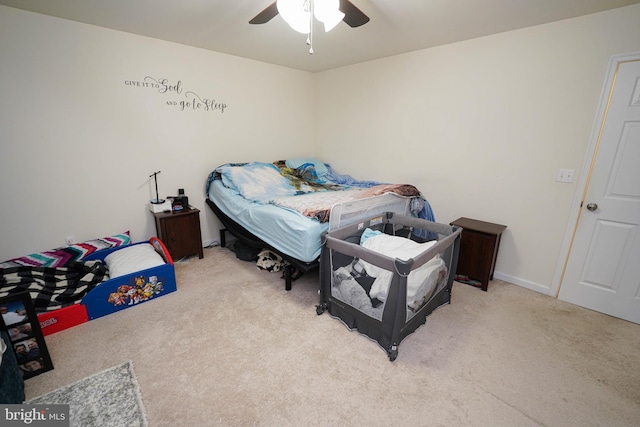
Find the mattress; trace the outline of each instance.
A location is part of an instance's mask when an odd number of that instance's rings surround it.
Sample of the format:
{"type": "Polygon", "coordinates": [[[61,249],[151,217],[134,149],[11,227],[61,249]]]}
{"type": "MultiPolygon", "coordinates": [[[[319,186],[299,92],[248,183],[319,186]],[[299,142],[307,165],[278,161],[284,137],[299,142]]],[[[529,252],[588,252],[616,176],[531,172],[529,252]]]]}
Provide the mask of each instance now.
{"type": "Polygon", "coordinates": [[[238,191],[224,186],[221,180],[214,180],[209,187],[208,197],[218,206],[221,211],[259,238],[273,246],[278,251],[304,262],[312,262],[320,256],[322,244],[321,237],[328,229],[329,223],[321,223],[296,211],[286,209],[273,205],[252,202],[242,197],[238,197],[238,191]]]}

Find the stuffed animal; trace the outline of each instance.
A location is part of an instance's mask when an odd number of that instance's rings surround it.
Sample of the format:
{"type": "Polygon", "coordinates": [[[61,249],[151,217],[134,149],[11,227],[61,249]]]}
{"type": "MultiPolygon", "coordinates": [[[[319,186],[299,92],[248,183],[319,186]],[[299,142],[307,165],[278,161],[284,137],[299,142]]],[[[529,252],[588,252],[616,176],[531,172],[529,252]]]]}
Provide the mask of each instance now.
{"type": "Polygon", "coordinates": [[[264,249],[258,253],[257,268],[271,272],[278,272],[284,268],[285,264],[282,258],[278,255],[267,249],[264,249]]]}

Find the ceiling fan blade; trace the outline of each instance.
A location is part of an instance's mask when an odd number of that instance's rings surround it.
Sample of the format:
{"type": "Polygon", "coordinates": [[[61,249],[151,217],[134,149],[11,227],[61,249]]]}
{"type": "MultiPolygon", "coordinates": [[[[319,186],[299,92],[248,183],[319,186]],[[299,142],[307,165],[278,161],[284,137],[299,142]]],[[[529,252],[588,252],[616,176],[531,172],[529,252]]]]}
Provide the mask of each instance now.
{"type": "Polygon", "coordinates": [[[274,2],[268,6],[262,11],[252,19],[248,22],[251,24],[263,24],[269,21],[273,18],[279,13],[278,11],[276,2],[274,2]]]}
{"type": "Polygon", "coordinates": [[[370,18],[348,0],[340,0],[340,5],[339,10],[345,14],[343,21],[351,27],[355,28],[365,24],[369,22],[370,18]]]}

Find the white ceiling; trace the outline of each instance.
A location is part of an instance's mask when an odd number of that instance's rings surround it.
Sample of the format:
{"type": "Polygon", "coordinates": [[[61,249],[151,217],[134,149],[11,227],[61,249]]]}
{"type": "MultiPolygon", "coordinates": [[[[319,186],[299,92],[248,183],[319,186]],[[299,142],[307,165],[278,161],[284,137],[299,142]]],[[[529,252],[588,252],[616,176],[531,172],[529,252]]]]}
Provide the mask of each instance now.
{"type": "Polygon", "coordinates": [[[588,14],[639,3],[640,0],[350,0],[372,20],[359,28],[352,28],[342,22],[332,32],[324,33],[319,24],[314,27],[314,55],[309,54],[305,36],[289,28],[279,15],[263,25],[252,25],[247,22],[275,0],[0,0],[0,4],[57,17],[229,54],[307,71],[316,72],[388,56],[588,14]]]}

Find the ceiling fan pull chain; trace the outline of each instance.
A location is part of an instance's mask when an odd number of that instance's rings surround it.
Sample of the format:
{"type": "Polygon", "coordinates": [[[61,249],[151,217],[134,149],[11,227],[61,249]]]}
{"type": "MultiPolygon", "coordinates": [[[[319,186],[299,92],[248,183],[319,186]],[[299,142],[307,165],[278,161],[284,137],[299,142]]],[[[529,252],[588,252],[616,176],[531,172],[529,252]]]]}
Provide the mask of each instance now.
{"type": "Polygon", "coordinates": [[[310,22],[310,32],[308,36],[307,44],[310,46],[309,53],[311,55],[313,55],[314,51],[313,50],[313,31],[314,9],[314,0],[309,0],[309,6],[310,14],[309,12],[310,22]]]}

